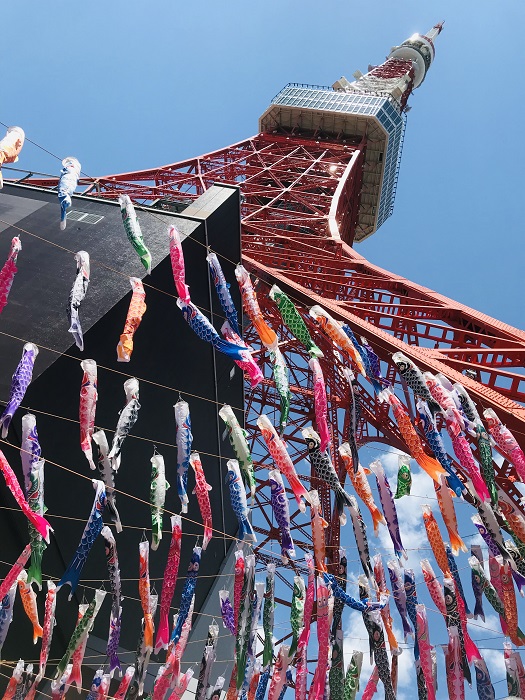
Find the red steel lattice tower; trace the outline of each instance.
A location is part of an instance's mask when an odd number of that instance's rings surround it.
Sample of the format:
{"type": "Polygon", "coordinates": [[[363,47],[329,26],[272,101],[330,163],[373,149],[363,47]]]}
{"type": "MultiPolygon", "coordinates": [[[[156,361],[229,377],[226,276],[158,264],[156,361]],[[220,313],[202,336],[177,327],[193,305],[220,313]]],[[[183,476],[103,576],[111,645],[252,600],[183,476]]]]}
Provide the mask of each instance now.
{"type": "MultiPolygon", "coordinates": [[[[413,417],[413,401],[390,359],[394,352],[402,351],[423,371],[443,374],[452,382],[462,383],[480,410],[491,407],[521,442],[525,433],[525,377],[520,371],[525,361],[525,333],[369,262],[352,248],[353,243],[373,234],[392,212],[403,139],[407,101],[413,90],[421,85],[434,58],[434,41],[442,27],[438,24],[425,35],[415,35],[392,50],[386,62],[363,75],[356,71],[353,83],[343,78],[330,87],[289,84],[276,96],[260,119],[258,135],[225,148],[196,158],[148,170],[82,180],[86,194],[112,200],[125,192],[136,202],[158,208],[184,207],[214,183],[239,185],[242,195],[242,232],[243,262],[256,280],[259,303],[268,323],[277,331],[290,371],[292,406],[285,440],[295,463],[299,465],[307,453],[300,430],[315,421],[311,375],[306,352],[289,333],[267,291],[275,283],[292,298],[307,323],[313,326],[307,309],[318,304],[369,342],[381,361],[383,375],[392,382],[413,417]]],[[[268,545],[280,537],[271,515],[266,476],[271,463],[254,421],[260,413],[280,410],[268,356],[251,326],[246,327],[246,338],[256,349],[266,379],[253,391],[247,386],[247,424],[260,475],[256,501],[262,515],[257,520],[259,559],[269,562],[268,545]]],[[[349,361],[336,352],[330,341],[318,340],[325,356],[321,363],[326,382],[332,435],[332,453],[342,481],[345,477],[344,466],[338,462],[337,446],[348,437],[350,398],[348,383],[340,369],[349,361]]],[[[367,380],[358,380],[362,409],[357,435],[358,443],[380,442],[408,451],[387,405],[379,403],[367,380]]],[[[321,492],[324,515],[330,524],[327,536],[329,560],[337,564],[339,542],[339,520],[331,517],[330,490],[305,473],[304,478],[321,492]]],[[[521,510],[521,496],[514,484],[515,468],[507,461],[495,466],[501,497],[521,510]]],[[[292,530],[297,546],[305,551],[311,548],[310,534],[298,512],[292,514],[292,530]]],[[[53,188],[57,181],[31,179],[31,184],[53,188]]]]}

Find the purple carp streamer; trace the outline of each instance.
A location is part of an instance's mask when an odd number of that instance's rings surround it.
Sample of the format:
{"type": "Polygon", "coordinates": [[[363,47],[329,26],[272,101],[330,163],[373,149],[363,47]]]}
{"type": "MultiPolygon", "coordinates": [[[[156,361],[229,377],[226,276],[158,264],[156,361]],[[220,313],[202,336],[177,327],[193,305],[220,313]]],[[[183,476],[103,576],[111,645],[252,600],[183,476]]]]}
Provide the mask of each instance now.
{"type": "Polygon", "coordinates": [[[32,379],[32,374],[35,360],[39,352],[37,346],[30,342],[23,345],[23,350],[22,357],[12,377],[10,389],[10,395],[9,400],[0,419],[0,425],[2,429],[1,435],[4,440],[7,437],[10,424],[16,411],[20,405],[23,399],[27,389],[32,379]]]}

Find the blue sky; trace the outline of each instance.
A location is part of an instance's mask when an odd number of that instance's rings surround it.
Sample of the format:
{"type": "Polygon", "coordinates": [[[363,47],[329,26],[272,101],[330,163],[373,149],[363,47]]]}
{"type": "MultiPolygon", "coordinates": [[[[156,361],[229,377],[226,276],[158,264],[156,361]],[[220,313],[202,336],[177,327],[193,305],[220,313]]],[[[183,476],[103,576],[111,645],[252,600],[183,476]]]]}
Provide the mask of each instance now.
{"type": "MultiPolygon", "coordinates": [[[[3,7],[4,34],[0,52],[5,77],[0,121],[24,127],[27,136],[58,156],[75,155],[82,161],[83,171],[93,176],[150,167],[176,161],[219,148],[257,133],[257,119],[280,88],[290,81],[330,85],[339,77],[382,61],[392,46],[444,19],[446,28],[437,41],[437,56],[425,83],[412,97],[394,214],[378,233],[356,249],[373,262],[514,325],[522,326],[523,217],[522,213],[524,142],[520,129],[523,119],[523,32],[525,9],[522,0],[462,2],[443,0],[359,3],[354,0],[294,1],[202,0],[198,3],[165,0],[76,3],[27,1],[3,7]]],[[[27,142],[19,166],[39,171],[58,174],[59,161],[27,142]]],[[[422,500],[413,497],[403,509],[411,540],[419,546],[421,522],[406,520],[422,500]]],[[[444,642],[446,634],[441,618],[429,613],[432,641],[444,642]]],[[[461,534],[473,534],[468,505],[458,505],[461,534]]],[[[458,560],[469,602],[473,604],[466,554],[458,560]]],[[[484,630],[472,637],[494,637],[500,625],[492,613],[484,630]]],[[[486,652],[494,680],[502,680],[500,657],[486,652]]],[[[412,653],[408,650],[402,655],[406,693],[411,691],[409,672],[412,653]]],[[[496,698],[506,695],[505,682],[496,685],[496,698]]],[[[427,496],[429,482],[417,485],[417,492],[427,496]]],[[[442,674],[439,698],[447,696],[442,674]]],[[[501,639],[484,644],[501,649],[501,639]]],[[[346,630],[356,621],[347,615],[346,630]]]]}

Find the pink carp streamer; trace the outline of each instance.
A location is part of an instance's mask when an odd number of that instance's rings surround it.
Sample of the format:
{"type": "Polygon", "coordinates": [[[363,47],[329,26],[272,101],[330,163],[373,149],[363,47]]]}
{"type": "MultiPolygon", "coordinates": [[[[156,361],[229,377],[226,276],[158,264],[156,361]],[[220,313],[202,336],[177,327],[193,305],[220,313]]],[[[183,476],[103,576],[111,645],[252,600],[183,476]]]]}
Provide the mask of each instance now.
{"type": "Polygon", "coordinates": [[[375,665],[363,692],[362,700],[370,700],[374,696],[377,691],[379,680],[379,671],[376,664],[375,665]]]}
{"type": "Polygon", "coordinates": [[[0,449],[0,470],[3,474],[7,486],[13,495],[18,505],[31,523],[49,545],[49,535],[53,530],[48,521],[42,516],[37,513],[32,511],[24,496],[15,474],[2,451],[0,449]]]}
{"type": "Polygon", "coordinates": [[[421,604],[416,604],[416,616],[417,636],[419,647],[421,668],[422,668],[428,695],[428,700],[435,700],[436,696],[436,689],[434,685],[433,668],[431,652],[432,648],[429,638],[429,632],[427,615],[425,606],[421,604]]]}
{"type": "Polygon", "coordinates": [[[178,296],[186,303],[190,302],[190,298],[189,289],[185,282],[185,268],[183,251],[179,232],[175,226],[170,226],[169,233],[170,256],[172,268],[173,276],[178,296]]]}
{"type": "Polygon", "coordinates": [[[221,328],[221,332],[223,336],[229,343],[246,348],[246,358],[243,360],[234,360],[237,365],[245,372],[248,374],[250,380],[251,388],[255,388],[265,378],[260,368],[252,357],[253,348],[246,343],[233,329],[228,321],[225,321],[221,328]]]}
{"type": "Polygon", "coordinates": [[[0,585],[0,602],[7,595],[12,586],[17,580],[21,572],[24,568],[31,555],[31,546],[28,544],[18,558],[11,568],[3,582],[0,585]]]}
{"type": "Polygon", "coordinates": [[[327,420],[327,398],[324,377],[319,360],[314,357],[309,360],[309,366],[312,371],[313,375],[315,414],[317,429],[321,440],[320,449],[321,453],[324,453],[330,442],[330,432],[327,420]]]}
{"type": "Polygon", "coordinates": [[[80,362],[83,372],[84,372],[81,385],[79,411],[80,433],[80,441],[81,449],[84,453],[92,470],[97,469],[93,459],[92,447],[91,443],[94,431],[95,418],[98,395],[97,388],[97,365],[94,359],[87,359],[80,362]]]}
{"type": "Polygon", "coordinates": [[[310,700],[322,700],[324,695],[326,678],[328,673],[329,655],[330,646],[329,642],[330,620],[330,600],[331,596],[329,588],[319,579],[317,583],[317,625],[318,659],[314,677],[310,688],[309,695],[310,700]]]}
{"type": "Polygon", "coordinates": [[[487,486],[482,477],[479,466],[474,459],[472,452],[459,423],[452,411],[449,409],[445,412],[446,420],[446,427],[451,440],[454,452],[458,460],[469,476],[480,499],[490,504],[490,495],[487,486]]]}
{"type": "Polygon", "coordinates": [[[168,648],[170,635],[169,630],[169,613],[175,589],[180,561],[181,552],[182,530],[182,523],[180,515],[175,515],[171,517],[172,532],[168,557],[164,573],[160,604],[160,616],[155,646],[155,653],[157,653],[163,648],[168,648]]]}
{"type": "Polygon", "coordinates": [[[9,255],[0,273],[0,314],[1,314],[8,301],[8,296],[12,286],[17,269],[16,265],[18,254],[22,248],[20,240],[18,237],[14,237],[11,243],[11,247],[9,255]]]}
{"type": "Polygon", "coordinates": [[[515,467],[518,473],[520,480],[525,483],[525,456],[518,443],[508,428],[504,426],[492,409],[486,409],[483,414],[488,426],[489,431],[495,442],[498,449],[515,467]]]}
{"type": "Polygon", "coordinates": [[[200,510],[204,528],[204,534],[202,548],[205,551],[212,537],[213,532],[212,513],[209,494],[212,488],[207,482],[198,452],[193,452],[190,456],[190,463],[194,471],[196,484],[193,493],[196,494],[200,510]]]}
{"type": "Polygon", "coordinates": [[[464,675],[462,665],[460,642],[458,629],[455,625],[448,628],[449,641],[448,646],[442,646],[445,657],[446,677],[449,697],[455,700],[464,700],[465,696],[464,685],[464,675]]]}

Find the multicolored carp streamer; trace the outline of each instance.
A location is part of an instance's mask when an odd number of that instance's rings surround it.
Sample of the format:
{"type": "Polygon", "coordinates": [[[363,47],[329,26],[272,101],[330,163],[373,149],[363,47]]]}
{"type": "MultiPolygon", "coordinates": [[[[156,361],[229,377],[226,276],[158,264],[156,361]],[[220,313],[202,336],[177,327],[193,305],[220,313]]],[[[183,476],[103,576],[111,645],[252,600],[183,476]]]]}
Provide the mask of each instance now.
{"type": "Polygon", "coordinates": [[[307,427],[301,431],[302,436],[306,443],[308,451],[308,455],[316,476],[321,481],[327,484],[333,490],[337,509],[339,515],[339,519],[342,525],[346,524],[346,516],[344,513],[344,507],[351,505],[350,497],[341,484],[331,460],[329,450],[322,451],[321,446],[321,440],[318,434],[314,431],[312,427],[307,427]]]}
{"type": "Polygon", "coordinates": [[[1,658],[1,651],[6,638],[11,623],[13,618],[13,610],[15,598],[16,596],[17,582],[15,582],[6,594],[0,601],[0,660],[1,658]]]}
{"type": "Polygon", "coordinates": [[[448,379],[441,373],[435,376],[429,372],[424,372],[424,378],[426,383],[433,398],[439,406],[443,414],[448,410],[452,411],[456,419],[460,424],[463,429],[465,424],[463,415],[460,409],[455,402],[451,392],[446,386],[452,387],[448,379]]]}
{"type": "Polygon", "coordinates": [[[443,589],[432,568],[428,559],[425,559],[420,562],[424,579],[432,599],[436,607],[446,620],[447,613],[443,589]]]}
{"type": "Polygon", "coordinates": [[[305,501],[309,501],[309,496],[308,492],[299,479],[292,461],[287,451],[285,444],[279,436],[270,421],[267,415],[261,414],[257,420],[257,425],[262,434],[267,447],[274,462],[277,468],[286,477],[293,492],[300,511],[304,513],[306,509],[305,501]]]}
{"type": "Polygon", "coordinates": [[[244,584],[244,576],[246,564],[242,547],[243,547],[242,543],[237,543],[237,549],[235,553],[234,584],[234,635],[238,634],[239,621],[241,612],[241,607],[242,591],[244,584]]]}
{"type": "Polygon", "coordinates": [[[318,305],[314,305],[309,311],[310,316],[316,321],[318,325],[325,335],[331,339],[334,344],[352,360],[359,373],[366,377],[366,372],[360,355],[349,337],[344,331],[341,324],[334,319],[325,309],[318,305]]]}
{"type": "Polygon", "coordinates": [[[43,623],[42,627],[43,629],[42,640],[39,661],[39,667],[38,678],[40,679],[44,676],[50,650],[55,623],[56,597],[56,586],[52,580],[47,579],[47,591],[45,603],[43,623]]]}
{"type": "Polygon", "coordinates": [[[462,661],[461,645],[459,635],[459,628],[454,625],[448,627],[449,642],[447,646],[443,645],[442,648],[444,652],[447,684],[449,697],[455,700],[464,700],[465,696],[464,685],[464,673],[462,661]]]}
{"type": "Polygon", "coordinates": [[[354,650],[349,664],[347,670],[344,683],[343,694],[343,700],[355,700],[359,687],[359,681],[361,672],[363,657],[363,652],[354,650]]]}
{"type": "Polygon", "coordinates": [[[426,504],[422,506],[424,524],[427,534],[427,538],[431,547],[436,561],[443,574],[446,575],[449,571],[449,564],[444,544],[443,538],[440,532],[439,527],[429,504],[426,504]]]}
{"type": "Polygon", "coordinates": [[[106,503],[106,497],[105,486],[103,481],[93,479],[92,484],[95,491],[95,497],[91,512],[75,554],[59,582],[56,588],[60,589],[64,584],[69,584],[71,588],[69,599],[70,601],[76,590],[81,572],[93,545],[95,540],[102,530],[103,524],[102,516],[106,503]]]}
{"type": "Polygon", "coordinates": [[[330,646],[329,642],[330,620],[331,596],[330,591],[321,578],[318,578],[316,595],[317,601],[317,637],[318,647],[317,664],[311,686],[310,685],[309,696],[313,700],[321,700],[324,694],[329,662],[329,652],[330,646]]]}
{"type": "Polygon", "coordinates": [[[207,482],[198,452],[192,452],[190,456],[190,463],[194,471],[196,484],[193,492],[197,497],[204,529],[204,533],[202,549],[206,550],[208,544],[212,538],[213,530],[211,505],[208,492],[213,488],[207,482]]]}
{"type": "Polygon", "coordinates": [[[253,348],[244,341],[241,336],[236,333],[226,320],[221,327],[221,332],[226,341],[235,345],[245,348],[246,352],[244,360],[235,360],[235,362],[242,370],[248,374],[252,389],[256,387],[259,383],[263,381],[264,376],[260,368],[256,362],[252,354],[253,348]]]}
{"type": "Polygon", "coordinates": [[[446,541],[444,544],[447,557],[449,565],[449,570],[452,575],[454,579],[457,593],[462,599],[464,608],[467,616],[470,617],[472,616],[469,609],[463,589],[457,566],[456,562],[454,558],[450,544],[446,541]]]}
{"type": "MultiPolygon", "coordinates": [[[[346,593],[347,587],[347,578],[348,574],[347,570],[348,562],[344,548],[339,548],[339,561],[337,567],[337,582],[340,588],[346,593]]],[[[340,625],[345,603],[334,595],[334,605],[332,617],[332,621],[331,634],[333,638],[340,625]]]]}
{"type": "MultiPolygon", "coordinates": [[[[18,270],[16,265],[18,254],[22,248],[20,239],[17,237],[13,237],[9,255],[0,272],[0,314],[1,314],[8,301],[8,296],[12,286],[15,274],[18,270]]],[[[1,188],[1,169],[0,171],[0,190],[1,188]]]]}
{"type": "Polygon", "coordinates": [[[373,651],[374,659],[380,680],[382,681],[384,688],[386,700],[396,700],[396,696],[393,688],[390,668],[380,614],[378,610],[371,610],[373,611],[363,612],[363,619],[369,636],[370,646],[373,651]]]}
{"type": "Polygon", "coordinates": [[[432,648],[430,643],[428,622],[425,605],[419,604],[416,607],[417,637],[420,653],[420,663],[423,672],[429,700],[435,700],[436,694],[436,688],[434,682],[432,659],[431,652],[432,648]]]}
{"type": "Polygon", "coordinates": [[[257,632],[261,608],[264,596],[264,584],[261,582],[256,582],[252,591],[251,598],[251,610],[250,625],[249,629],[244,677],[241,688],[241,696],[247,697],[249,691],[252,684],[252,680],[255,673],[257,663],[256,658],[257,632]]]}
{"type": "MultiPolygon", "coordinates": [[[[344,591],[338,583],[336,578],[334,575],[324,572],[323,576],[325,583],[330,585],[333,594],[335,598],[340,600],[353,609],[361,612],[372,609],[377,604],[370,601],[363,602],[357,600],[344,591]]],[[[380,603],[376,606],[379,607],[380,603]]]]}
{"type": "Polygon", "coordinates": [[[353,467],[353,462],[350,445],[344,442],[339,448],[339,453],[356,492],[364,504],[369,510],[372,518],[374,529],[374,533],[377,537],[380,523],[386,525],[386,521],[379,508],[375,504],[372,493],[364,468],[359,463],[357,471],[353,467]]]}
{"type": "Polygon", "coordinates": [[[439,404],[433,397],[426,382],[426,378],[418,367],[406,356],[402,352],[397,352],[392,355],[392,359],[400,375],[406,383],[413,391],[415,395],[420,397],[426,401],[433,415],[440,412],[441,408],[439,404]]]}
{"type": "Polygon", "coordinates": [[[124,700],[126,696],[128,689],[129,688],[135,672],[135,667],[131,665],[127,667],[125,672],[121,680],[117,690],[114,696],[113,696],[115,700],[124,700]]]}
{"type": "Polygon", "coordinates": [[[185,302],[179,297],[177,300],[177,305],[181,310],[184,318],[188,324],[198,337],[212,345],[217,350],[235,360],[242,361],[246,361],[249,352],[245,347],[233,344],[222,338],[220,336],[209,320],[191,301],[185,302]]]}
{"type": "Polygon", "coordinates": [[[351,504],[349,508],[358,552],[362,567],[366,577],[372,580],[372,568],[370,560],[368,541],[366,533],[366,526],[363,519],[355,497],[351,496],[350,497],[351,504]]]}
{"type": "Polygon", "coordinates": [[[237,691],[240,691],[244,680],[251,624],[251,609],[253,601],[255,565],[255,559],[254,555],[247,555],[245,559],[245,566],[243,584],[240,599],[239,615],[237,629],[237,634],[235,646],[235,656],[237,671],[236,685],[237,691]]]}
{"type": "Polygon", "coordinates": [[[284,324],[292,334],[307,350],[311,357],[316,358],[322,358],[324,353],[317,347],[312,339],[305,322],[290,299],[277,285],[273,285],[269,293],[270,298],[275,302],[278,308],[284,324]]]}
{"type": "Polygon", "coordinates": [[[458,532],[458,526],[453,502],[450,490],[447,485],[447,477],[441,475],[439,485],[434,481],[434,487],[436,494],[440,511],[449,536],[450,544],[454,556],[458,556],[460,550],[464,552],[468,551],[458,532]]]}
{"type": "Polygon", "coordinates": [[[81,163],[74,157],[67,157],[62,160],[62,167],[60,174],[57,191],[59,201],[61,209],[60,222],[60,230],[65,230],[67,219],[67,210],[72,206],[72,196],[76,189],[81,170],[81,163]]]}
{"type": "Polygon", "coordinates": [[[152,466],[151,471],[150,500],[152,524],[152,540],[151,547],[153,551],[157,550],[159,544],[162,538],[163,516],[163,512],[166,494],[169,484],[166,480],[165,475],[165,466],[163,456],[155,451],[150,461],[152,466]]]}
{"type": "Polygon", "coordinates": [[[410,495],[412,480],[412,476],[410,468],[410,457],[405,454],[398,454],[398,471],[396,492],[393,499],[398,499],[406,495],[410,495]]]}
{"type": "Polygon", "coordinates": [[[290,624],[292,632],[292,642],[290,646],[290,655],[292,659],[296,652],[300,634],[304,625],[304,612],[306,589],[303,579],[296,575],[294,578],[294,583],[292,595],[290,619],[290,624]]]}
{"type": "Polygon", "coordinates": [[[344,671],[343,648],[343,629],[337,629],[335,635],[332,635],[331,650],[331,656],[328,683],[331,699],[339,698],[342,700],[344,685],[344,671]]]}
{"type": "Polygon", "coordinates": [[[249,519],[250,512],[247,505],[246,496],[238,460],[228,460],[227,465],[227,482],[229,487],[231,504],[239,524],[239,528],[238,539],[250,542],[256,542],[257,540],[255,533],[249,519]]]}
{"type": "Polygon", "coordinates": [[[317,431],[320,437],[320,451],[324,453],[329,445],[331,438],[327,420],[327,400],[324,376],[318,358],[312,357],[309,361],[309,366],[312,372],[313,376],[314,400],[317,431]]]}
{"type": "Polygon", "coordinates": [[[143,316],[147,309],[145,301],[145,291],[141,279],[136,277],[130,277],[130,282],[132,291],[132,295],[123,331],[117,346],[117,362],[129,362],[133,351],[134,343],[134,335],[140,324],[143,316]]]}
{"type": "Polygon", "coordinates": [[[77,265],[77,273],[69,297],[69,302],[67,308],[68,318],[70,323],[69,332],[73,335],[77,347],[83,352],[84,346],[83,333],[79,316],[79,312],[81,304],[87,294],[90,278],[90,259],[89,254],[85,251],[81,250],[75,254],[75,258],[77,265]]]}
{"type": "Polygon", "coordinates": [[[274,648],[273,641],[274,616],[275,606],[275,564],[268,562],[267,567],[266,582],[264,595],[263,618],[263,622],[264,642],[262,663],[263,669],[269,668],[273,661],[273,652],[274,648]]]}
{"type": "Polygon", "coordinates": [[[445,413],[446,421],[446,428],[451,440],[454,452],[458,460],[469,476],[480,499],[486,502],[490,502],[490,495],[486,485],[482,478],[479,466],[472,456],[472,451],[459,422],[451,410],[447,409],[445,413]]]}
{"type": "Polygon", "coordinates": [[[290,531],[290,517],[288,500],[280,471],[277,469],[269,472],[269,480],[271,492],[271,505],[280,531],[281,539],[281,558],[284,564],[288,563],[289,558],[295,558],[295,551],[293,542],[290,531]]]}
{"type": "Polygon", "coordinates": [[[87,359],[80,362],[83,373],[80,394],[79,412],[80,434],[80,443],[81,449],[84,453],[92,470],[96,468],[93,458],[91,442],[93,436],[98,395],[97,388],[97,365],[94,359],[87,359]]]}
{"type": "Polygon", "coordinates": [[[121,604],[122,595],[121,592],[121,584],[119,564],[115,538],[108,526],[104,526],[100,532],[105,541],[105,550],[108,572],[111,585],[112,601],[107,649],[107,654],[110,664],[110,674],[112,675],[116,668],[121,669],[120,662],[118,656],[118,650],[120,638],[122,609],[121,604]]]}
{"type": "Polygon", "coordinates": [[[64,672],[69,662],[74,651],[78,648],[91,627],[106,595],[106,591],[97,589],[93,599],[87,608],[84,614],[77,624],[73,632],[65,652],[56,669],[54,679],[58,680],[64,672]]]}
{"type": "Polygon", "coordinates": [[[349,415],[348,426],[348,442],[350,453],[354,472],[357,472],[359,465],[359,456],[356,436],[361,415],[361,410],[360,389],[359,385],[355,379],[354,373],[347,367],[343,367],[342,371],[347,381],[349,392],[349,406],[347,410],[349,415]]]}
{"type": "Polygon", "coordinates": [[[140,599],[144,617],[144,643],[146,652],[153,651],[153,645],[154,625],[153,618],[151,611],[149,565],[149,553],[150,547],[149,542],[146,540],[139,543],[139,581],[138,583],[140,599]]]}
{"type": "Polygon", "coordinates": [[[221,615],[223,622],[224,627],[233,635],[235,635],[235,628],[234,611],[229,596],[229,591],[225,589],[219,590],[219,597],[221,609],[221,615]]]}
{"type": "Polygon", "coordinates": [[[216,254],[212,252],[207,255],[206,259],[209,265],[210,273],[223,311],[232,329],[237,336],[241,336],[237,311],[233,302],[230,291],[230,285],[226,281],[223,271],[216,254]]]}
{"type": "MultiPolygon", "coordinates": [[[[72,667],[69,663],[62,675],[58,680],[51,681],[51,696],[52,700],[62,700],[70,686],[70,679],[72,667]]],[[[100,684],[92,686],[92,692],[88,693],[85,700],[96,700],[97,695],[96,692],[100,684]]],[[[103,669],[99,669],[100,674],[103,674],[103,669]]],[[[103,679],[100,675],[100,681],[103,679]]]]}
{"type": "Polygon", "coordinates": [[[177,489],[183,514],[187,512],[189,500],[187,493],[188,470],[190,462],[190,458],[193,436],[191,430],[191,420],[189,407],[188,403],[180,399],[174,406],[175,420],[176,424],[177,464],[177,489]]]}
{"type": "Polygon", "coordinates": [[[179,608],[179,612],[176,625],[175,625],[171,635],[171,642],[176,645],[181,636],[183,624],[188,616],[191,602],[193,598],[197,582],[197,578],[200,564],[202,548],[196,545],[193,549],[192,557],[190,561],[186,580],[185,580],[181,596],[181,602],[179,608]]]}
{"type": "Polygon", "coordinates": [[[416,606],[418,603],[414,571],[410,569],[404,569],[404,587],[406,594],[406,609],[415,633],[414,644],[414,657],[417,662],[419,659],[419,646],[417,634],[416,606]]]}
{"type": "Polygon", "coordinates": [[[177,579],[181,553],[182,530],[181,515],[173,515],[171,519],[172,532],[167,562],[164,572],[160,606],[160,615],[155,647],[155,653],[159,653],[160,649],[168,647],[169,639],[169,613],[177,579]]]}
{"type": "Polygon", "coordinates": [[[324,530],[328,527],[328,523],[322,516],[322,510],[319,495],[316,490],[312,490],[309,494],[311,517],[312,543],[313,543],[315,567],[318,572],[326,572],[327,570],[325,562],[326,558],[326,552],[325,535],[324,530]]]}
{"type": "Polygon", "coordinates": [[[109,445],[104,431],[100,430],[92,434],[92,438],[98,448],[97,461],[99,476],[106,486],[107,508],[110,520],[115,526],[117,533],[122,532],[122,526],[116,504],[115,481],[115,474],[108,456],[109,452],[109,445]]]}
{"type": "Polygon", "coordinates": [[[498,489],[495,480],[495,476],[492,450],[489,436],[483,424],[478,420],[475,424],[480,465],[482,475],[490,494],[491,502],[491,506],[497,506],[499,498],[498,495],[498,489]]]}
{"type": "Polygon", "coordinates": [[[15,126],[11,127],[7,127],[6,135],[0,140],[0,189],[3,188],[3,180],[1,166],[5,163],[13,163],[17,162],[25,140],[25,131],[20,127],[15,126]]]}
{"type": "Polygon", "coordinates": [[[525,455],[514,437],[510,431],[499,419],[491,408],[484,410],[483,415],[485,419],[490,433],[496,444],[498,451],[514,465],[521,481],[525,483],[525,455]]]}
{"type": "MultiPolygon", "coordinates": [[[[30,484],[27,494],[27,502],[32,511],[43,516],[46,509],[44,503],[44,460],[40,459],[32,463],[30,475],[30,484]]],[[[28,528],[31,546],[31,563],[27,573],[28,575],[28,583],[35,582],[40,591],[42,587],[42,561],[43,553],[47,546],[42,537],[30,521],[28,524],[28,528]]]]}
{"type": "Polygon", "coordinates": [[[21,359],[12,377],[11,383],[9,400],[0,418],[0,425],[2,429],[1,435],[3,440],[7,437],[10,424],[15,413],[22,401],[29,385],[32,379],[32,374],[35,360],[39,352],[37,346],[29,342],[24,344],[21,359]]]}
{"type": "MultiPolygon", "coordinates": [[[[306,552],[305,558],[308,568],[308,582],[306,591],[304,611],[304,626],[299,638],[298,648],[296,656],[297,661],[296,668],[296,700],[305,700],[308,675],[307,666],[307,652],[310,636],[310,630],[316,590],[316,571],[313,557],[306,552]]],[[[264,657],[268,660],[264,668],[270,669],[272,659],[272,652],[264,657]]],[[[273,653],[273,639],[271,639],[270,644],[273,653]]],[[[272,616],[272,628],[273,626],[273,614],[272,616]]]]}
{"type": "Polygon", "coordinates": [[[126,402],[120,413],[113,438],[111,449],[108,456],[114,471],[118,471],[121,461],[121,453],[123,442],[137,421],[140,408],[139,397],[139,381],[134,377],[126,380],[123,386],[126,398],[126,402]]]}
{"type": "Polygon", "coordinates": [[[151,268],[152,258],[150,253],[143,240],[143,236],[139,222],[137,218],[134,206],[129,196],[124,194],[119,196],[118,201],[120,206],[123,223],[126,234],[130,243],[140,259],[148,275],[151,273],[151,268]]]}
{"type": "Polygon", "coordinates": [[[31,552],[31,548],[28,543],[18,558],[9,571],[7,575],[0,585],[0,602],[7,595],[11,588],[16,583],[19,576],[29,559],[31,552]]]}
{"type": "Polygon", "coordinates": [[[269,350],[269,354],[275,386],[280,400],[280,416],[279,420],[280,434],[282,435],[287,424],[289,415],[291,396],[289,384],[289,370],[283,355],[277,345],[269,350]]]}
{"type": "MultiPolygon", "coordinates": [[[[151,655],[151,650],[147,650],[145,644],[145,621],[143,618],[137,648],[135,662],[135,675],[129,690],[132,696],[142,696],[143,692],[143,688],[151,655]]],[[[157,610],[158,597],[156,594],[150,594],[150,613],[153,619],[157,610]]]]}
{"type": "Polygon", "coordinates": [[[174,226],[170,226],[168,231],[169,237],[170,256],[173,276],[178,296],[184,303],[190,303],[190,298],[189,289],[185,282],[185,266],[182,246],[178,229],[174,226]]]}
{"type": "Polygon", "coordinates": [[[384,390],[378,395],[379,401],[388,402],[392,408],[395,420],[412,457],[413,457],[424,471],[435,481],[439,482],[439,475],[447,473],[445,469],[434,459],[425,453],[420,439],[415,430],[412,424],[409,416],[401,402],[389,388],[384,390]]]}
{"type": "Polygon", "coordinates": [[[444,591],[447,614],[447,627],[456,626],[458,630],[459,639],[461,654],[461,661],[464,675],[470,685],[471,683],[471,675],[469,665],[469,655],[473,658],[477,655],[471,653],[470,643],[472,643],[466,629],[466,617],[463,622],[459,610],[458,599],[456,595],[454,580],[446,575],[443,580],[444,591]]]}
{"type": "Polygon", "coordinates": [[[278,339],[276,334],[266,323],[258,303],[256,294],[253,287],[249,273],[240,263],[235,270],[235,275],[240,289],[244,311],[247,315],[252,323],[261,341],[266,348],[273,349],[277,347],[278,339]]]}
{"type": "Polygon", "coordinates": [[[525,639],[518,627],[518,616],[515,593],[509,563],[504,563],[498,556],[497,559],[500,566],[500,576],[502,592],[502,599],[504,607],[504,614],[508,630],[508,634],[513,644],[517,646],[521,646],[525,645],[525,639]]]}
{"type": "Polygon", "coordinates": [[[255,494],[256,484],[254,474],[253,461],[247,441],[247,433],[240,425],[230,405],[224,405],[219,411],[219,415],[225,423],[228,430],[229,440],[241,469],[242,478],[246,486],[250,491],[252,500],[255,494]]]}
{"type": "Polygon", "coordinates": [[[205,700],[211,673],[216,656],[216,650],[219,633],[219,626],[214,622],[208,627],[208,634],[202,657],[196,692],[195,694],[196,700],[205,700]]]}
{"type": "Polygon", "coordinates": [[[377,599],[382,606],[380,610],[384,628],[388,639],[391,651],[394,657],[401,652],[393,628],[393,621],[390,610],[389,597],[389,591],[386,584],[386,578],[381,555],[377,554],[373,558],[374,577],[378,587],[377,595],[377,599]]]}
{"type": "Polygon", "coordinates": [[[32,465],[40,460],[41,456],[41,447],[39,443],[38,434],[36,424],[36,418],[33,414],[27,413],[22,418],[22,432],[20,454],[24,479],[22,484],[22,488],[26,497],[31,485],[31,473],[32,465]]]}
{"type": "MultiPolygon", "coordinates": [[[[471,574],[472,587],[475,599],[475,607],[473,616],[475,620],[479,616],[485,622],[485,616],[482,603],[483,599],[483,591],[479,574],[476,570],[472,569],[471,574]]],[[[471,545],[471,552],[472,558],[477,559],[482,569],[483,567],[483,555],[481,546],[477,545],[471,545]]]]}
{"type": "Polygon", "coordinates": [[[444,444],[428,405],[421,399],[417,399],[416,406],[420,421],[428,444],[432,452],[441,465],[446,470],[448,485],[459,498],[465,490],[465,486],[460,480],[457,475],[453,465],[449,458],[444,444]]]}
{"type": "Polygon", "coordinates": [[[282,689],[286,682],[286,674],[289,663],[289,645],[282,644],[277,655],[274,668],[271,677],[270,687],[268,693],[268,700],[278,700],[282,689]]]}
{"type": "Polygon", "coordinates": [[[14,668],[12,675],[7,685],[7,687],[2,699],[3,700],[11,700],[16,697],[17,693],[18,686],[21,686],[23,671],[24,673],[24,662],[21,658],[18,662],[14,668]]]}
{"type": "MultiPolygon", "coordinates": [[[[17,503],[26,517],[44,539],[49,544],[49,533],[53,531],[48,521],[41,515],[33,511],[26,500],[15,474],[2,451],[0,449],[0,470],[4,477],[7,486],[13,495],[17,503]]],[[[0,598],[0,600],[10,587],[10,584],[0,598]]],[[[27,550],[30,551],[29,544],[27,550]]],[[[0,589],[2,591],[3,585],[0,589]]],[[[21,568],[25,565],[24,563],[21,568]]]]}
{"type": "Polygon", "coordinates": [[[388,480],[381,462],[378,458],[369,465],[376,478],[380,499],[383,511],[387,524],[388,531],[393,544],[395,554],[400,558],[409,559],[402,543],[396,507],[388,480]]]}
{"type": "MultiPolygon", "coordinates": [[[[266,695],[266,691],[270,678],[271,670],[271,666],[269,666],[261,673],[255,696],[255,700],[264,700],[266,695]]],[[[227,700],[230,698],[227,695],[227,700]]]]}

